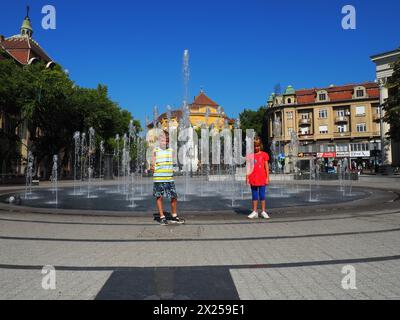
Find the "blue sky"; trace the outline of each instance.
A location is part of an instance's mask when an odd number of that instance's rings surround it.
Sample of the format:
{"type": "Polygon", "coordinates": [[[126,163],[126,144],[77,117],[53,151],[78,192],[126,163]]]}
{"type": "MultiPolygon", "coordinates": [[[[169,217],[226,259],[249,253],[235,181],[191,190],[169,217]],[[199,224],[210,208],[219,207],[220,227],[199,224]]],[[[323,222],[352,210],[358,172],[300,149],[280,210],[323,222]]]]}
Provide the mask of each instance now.
{"type": "Polygon", "coordinates": [[[168,104],[179,107],[183,97],[182,68],[182,57],[184,49],[189,49],[191,66],[190,97],[194,97],[202,86],[210,97],[223,106],[228,116],[235,117],[245,108],[255,109],[264,104],[278,82],[283,89],[289,84],[297,88],[319,87],[366,81],[375,79],[374,64],[369,60],[370,55],[395,49],[400,46],[398,13],[400,9],[400,0],[288,0],[284,1],[254,0],[148,0],[144,1],[126,0],[103,1],[87,0],[2,0],[0,16],[0,34],[8,36],[18,33],[25,14],[25,5],[30,4],[35,38],[53,59],[69,70],[72,79],[82,86],[94,87],[99,83],[108,85],[111,98],[133,114],[135,118],[144,121],[145,115],[152,116],[152,106],[157,104],[162,112],[168,104]],[[47,30],[41,29],[42,7],[48,4],[55,5],[57,12],[57,30],[47,30]],[[341,27],[342,7],[348,4],[354,5],[357,11],[357,30],[346,30],[341,27]]]}

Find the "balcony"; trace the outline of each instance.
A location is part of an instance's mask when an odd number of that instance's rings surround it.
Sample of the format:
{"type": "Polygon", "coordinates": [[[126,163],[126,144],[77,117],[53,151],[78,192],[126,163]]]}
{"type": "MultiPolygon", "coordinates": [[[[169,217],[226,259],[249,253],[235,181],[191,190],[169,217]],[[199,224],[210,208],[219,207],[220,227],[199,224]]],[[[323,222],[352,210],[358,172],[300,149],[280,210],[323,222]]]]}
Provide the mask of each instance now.
{"type": "Polygon", "coordinates": [[[310,126],[311,124],[311,119],[309,118],[305,119],[299,119],[299,125],[301,126],[305,125],[306,126],[310,126]]]}
{"type": "Polygon", "coordinates": [[[381,117],[380,116],[379,114],[375,113],[373,115],[373,121],[379,121],[381,117]]]}
{"type": "Polygon", "coordinates": [[[340,138],[349,137],[351,136],[351,132],[349,131],[345,132],[334,132],[334,138],[340,138]]]}
{"type": "Polygon", "coordinates": [[[349,121],[348,117],[344,116],[337,116],[335,119],[335,123],[348,123],[349,121]]]}
{"type": "Polygon", "coordinates": [[[310,139],[314,139],[313,133],[303,133],[299,132],[298,134],[298,138],[300,139],[304,139],[302,140],[307,139],[305,140],[310,139]]]}

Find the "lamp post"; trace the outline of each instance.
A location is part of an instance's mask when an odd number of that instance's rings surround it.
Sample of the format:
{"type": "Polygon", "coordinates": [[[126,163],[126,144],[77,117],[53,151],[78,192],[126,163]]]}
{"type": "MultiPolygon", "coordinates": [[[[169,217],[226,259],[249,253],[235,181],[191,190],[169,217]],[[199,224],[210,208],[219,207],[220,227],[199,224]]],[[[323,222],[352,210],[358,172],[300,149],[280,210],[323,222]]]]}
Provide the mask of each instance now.
{"type": "Polygon", "coordinates": [[[380,121],[380,129],[381,149],[381,165],[383,166],[385,163],[386,159],[384,131],[383,112],[383,102],[384,104],[383,97],[383,90],[386,84],[386,79],[381,79],[377,80],[379,85],[380,93],[380,103],[379,107],[380,121]]]}
{"type": "Polygon", "coordinates": [[[377,145],[376,136],[374,139],[374,156],[375,160],[374,161],[374,165],[375,173],[378,173],[377,155],[377,145]]]}

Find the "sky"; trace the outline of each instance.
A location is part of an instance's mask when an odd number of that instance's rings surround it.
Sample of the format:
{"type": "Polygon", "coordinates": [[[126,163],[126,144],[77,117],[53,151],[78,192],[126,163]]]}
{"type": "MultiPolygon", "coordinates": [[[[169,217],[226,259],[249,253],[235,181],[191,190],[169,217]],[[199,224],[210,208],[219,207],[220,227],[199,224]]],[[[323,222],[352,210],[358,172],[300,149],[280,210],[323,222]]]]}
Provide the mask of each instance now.
{"type": "Polygon", "coordinates": [[[153,106],[157,105],[162,113],[168,104],[178,109],[183,99],[182,61],[184,49],[188,49],[190,53],[190,73],[189,95],[192,99],[203,88],[208,96],[224,107],[227,115],[235,119],[243,109],[257,109],[264,104],[278,82],[283,90],[290,84],[296,89],[322,87],[375,80],[375,66],[370,60],[371,55],[392,50],[400,46],[400,21],[397,16],[400,11],[400,1],[396,0],[273,0],[141,0],[84,0],[0,0],[0,34],[7,36],[18,34],[28,3],[31,7],[30,14],[34,30],[34,38],[56,62],[63,66],[78,85],[95,88],[100,83],[108,86],[110,97],[123,108],[129,110],[135,119],[144,120],[146,115],[152,118],[153,106]],[[350,4],[356,8],[356,30],[346,30],[342,29],[342,7],[350,4]],[[56,30],[46,30],[42,28],[42,8],[46,5],[53,5],[56,10],[56,30]]]}

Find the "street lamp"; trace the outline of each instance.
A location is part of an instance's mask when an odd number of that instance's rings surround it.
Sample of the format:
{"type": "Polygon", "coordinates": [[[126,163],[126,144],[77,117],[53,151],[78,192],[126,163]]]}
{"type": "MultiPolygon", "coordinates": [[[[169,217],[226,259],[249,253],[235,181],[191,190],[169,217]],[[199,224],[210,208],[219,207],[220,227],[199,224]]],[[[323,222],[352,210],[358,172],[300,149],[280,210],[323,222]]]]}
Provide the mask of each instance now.
{"type": "Polygon", "coordinates": [[[383,166],[386,160],[386,157],[384,147],[385,149],[384,142],[384,130],[383,125],[384,127],[383,118],[383,103],[384,103],[383,99],[383,95],[382,93],[384,88],[386,84],[386,80],[384,79],[378,79],[377,81],[379,85],[380,93],[380,103],[378,107],[379,108],[380,120],[380,129],[381,149],[381,165],[383,166]]]}

